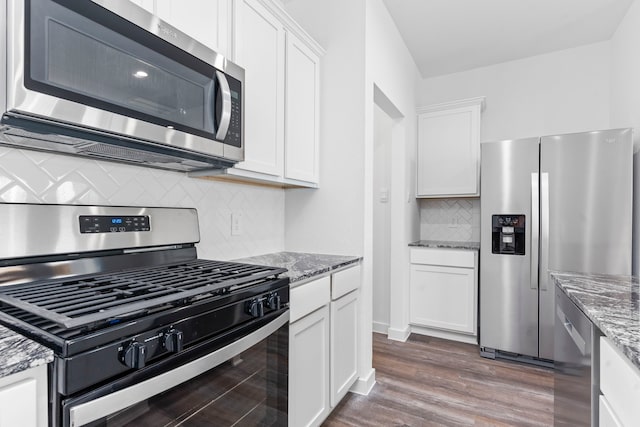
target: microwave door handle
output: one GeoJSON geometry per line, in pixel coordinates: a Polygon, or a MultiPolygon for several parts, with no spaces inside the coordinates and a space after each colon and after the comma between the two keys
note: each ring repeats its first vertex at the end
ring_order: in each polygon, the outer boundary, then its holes
{"type": "Polygon", "coordinates": [[[231,118],[231,91],[225,74],[219,71],[216,71],[216,75],[219,85],[222,97],[222,110],[219,125],[216,134],[216,139],[222,142],[226,138],[231,118]]]}

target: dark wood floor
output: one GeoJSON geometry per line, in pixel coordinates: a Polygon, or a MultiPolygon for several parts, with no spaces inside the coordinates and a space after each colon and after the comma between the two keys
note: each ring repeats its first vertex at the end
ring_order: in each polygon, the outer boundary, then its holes
{"type": "Polygon", "coordinates": [[[373,366],[376,370],[376,384],[368,397],[349,393],[324,423],[324,427],[345,426],[517,426],[551,426],[553,422],[553,370],[512,362],[480,358],[477,346],[412,334],[406,343],[388,340],[385,335],[373,333],[373,366]]]}

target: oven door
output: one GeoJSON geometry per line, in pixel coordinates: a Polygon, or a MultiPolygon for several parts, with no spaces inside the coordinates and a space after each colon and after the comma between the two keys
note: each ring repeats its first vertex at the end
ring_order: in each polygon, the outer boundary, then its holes
{"type": "Polygon", "coordinates": [[[166,361],[135,372],[113,382],[79,396],[61,401],[63,426],[200,426],[204,425],[221,426],[286,426],[288,405],[288,343],[289,311],[287,309],[260,319],[258,323],[234,331],[226,337],[213,338],[166,361]]]}
{"type": "Polygon", "coordinates": [[[242,160],[241,104],[244,70],[130,2],[107,0],[86,1],[66,0],[9,0],[7,42],[7,111],[18,118],[35,117],[75,128],[85,128],[130,136],[164,145],[234,160],[242,160]],[[189,50],[178,46],[190,46],[189,50]]]}

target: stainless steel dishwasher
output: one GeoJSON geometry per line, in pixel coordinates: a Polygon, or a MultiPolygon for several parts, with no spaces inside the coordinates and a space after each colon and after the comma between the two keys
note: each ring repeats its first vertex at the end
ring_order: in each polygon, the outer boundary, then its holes
{"type": "Polygon", "coordinates": [[[554,338],[554,426],[598,426],[598,416],[599,374],[598,370],[599,358],[598,337],[602,334],[585,315],[569,298],[563,291],[556,287],[555,291],[556,295],[554,338]]]}

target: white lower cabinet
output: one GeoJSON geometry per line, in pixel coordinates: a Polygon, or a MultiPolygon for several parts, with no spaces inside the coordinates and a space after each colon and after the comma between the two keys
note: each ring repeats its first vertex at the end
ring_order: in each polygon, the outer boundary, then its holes
{"type": "Polygon", "coordinates": [[[414,332],[422,333],[470,342],[474,341],[477,334],[477,300],[478,290],[477,251],[451,249],[421,248],[411,249],[410,282],[410,324],[418,328],[414,332]]]}
{"type": "Polygon", "coordinates": [[[330,333],[329,318],[329,308],[327,304],[320,309],[291,324],[290,328],[289,393],[289,426],[318,426],[326,417],[330,411],[329,398],[329,337],[330,333]]]}
{"type": "Polygon", "coordinates": [[[599,427],[622,427],[623,425],[618,419],[610,405],[607,400],[603,395],[599,395],[599,427]]]}
{"type": "Polygon", "coordinates": [[[358,291],[356,290],[336,300],[331,302],[331,406],[335,407],[346,394],[357,378],[357,330],[358,308],[358,291]]]}
{"type": "Polygon", "coordinates": [[[355,266],[307,283],[301,284],[291,289],[290,301],[289,364],[289,426],[296,427],[319,426],[350,389],[357,378],[358,306],[358,295],[361,280],[359,264],[355,266]]]}
{"type": "Polygon", "coordinates": [[[289,426],[319,426],[330,412],[330,386],[329,382],[330,344],[330,314],[329,310],[331,279],[327,276],[292,288],[290,294],[289,368],[289,426]]]}
{"type": "Polygon", "coordinates": [[[605,337],[600,337],[600,388],[599,421],[601,427],[610,426],[637,426],[640,421],[640,371],[605,337]]]}
{"type": "Polygon", "coordinates": [[[331,406],[335,407],[349,390],[357,378],[358,309],[358,299],[361,280],[361,269],[359,265],[332,274],[331,290],[331,406]]]}
{"type": "Polygon", "coordinates": [[[14,374],[0,378],[0,427],[47,427],[47,369],[46,364],[14,374]]]}

